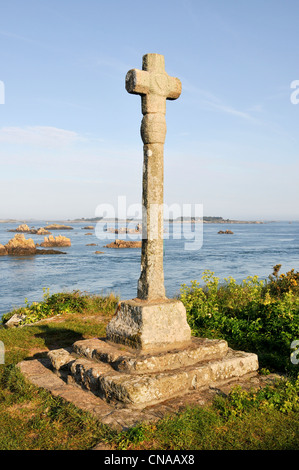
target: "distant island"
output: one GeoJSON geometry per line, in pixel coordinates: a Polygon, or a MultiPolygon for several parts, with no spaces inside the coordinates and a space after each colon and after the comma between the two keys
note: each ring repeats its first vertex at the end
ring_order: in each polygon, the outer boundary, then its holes
{"type": "Polygon", "coordinates": [[[222,217],[206,216],[202,217],[204,218],[194,217],[179,217],[175,219],[168,219],[169,222],[178,223],[184,223],[189,222],[193,223],[218,224],[262,224],[266,222],[260,221],[244,221],[239,220],[223,219],[222,217]]]}
{"type": "MultiPolygon", "coordinates": [[[[191,223],[218,224],[267,224],[280,222],[280,220],[247,220],[225,219],[219,216],[203,216],[203,218],[197,217],[183,217],[171,218],[164,218],[164,222],[173,223],[191,223]]],[[[74,227],[64,225],[66,222],[75,224],[80,223],[92,223],[94,224],[98,222],[110,223],[117,223],[128,224],[133,222],[137,224],[143,221],[139,218],[127,218],[127,219],[115,217],[116,218],[108,217],[89,217],[83,218],[69,219],[64,220],[59,223],[50,222],[46,222],[45,229],[58,230],[70,230],[74,227]]],[[[4,224],[21,223],[25,224],[27,220],[4,219],[0,219],[0,224],[4,224]]],[[[286,221],[284,222],[293,223],[299,223],[299,220],[286,221]]],[[[30,219],[30,223],[32,223],[36,220],[43,220],[41,219],[30,219]]]]}
{"type": "MultiPolygon", "coordinates": [[[[174,219],[170,218],[168,219],[164,219],[165,222],[176,223],[187,223],[189,222],[194,223],[198,223],[213,224],[211,223],[220,224],[260,224],[269,223],[271,222],[257,221],[249,221],[239,220],[223,219],[223,217],[217,216],[204,216],[203,218],[197,217],[185,217],[181,216],[183,217],[178,217],[174,219]]],[[[108,218],[97,217],[93,218],[83,218],[71,220],[68,220],[68,222],[78,223],[79,222],[113,222],[124,223],[137,222],[141,222],[141,219],[121,219],[116,217],[114,218],[108,218]]]]}

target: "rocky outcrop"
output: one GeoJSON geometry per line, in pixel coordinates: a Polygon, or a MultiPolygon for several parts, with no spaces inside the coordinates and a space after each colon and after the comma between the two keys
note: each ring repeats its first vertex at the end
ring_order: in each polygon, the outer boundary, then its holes
{"type": "Polygon", "coordinates": [[[227,230],[223,231],[221,230],[217,233],[220,234],[232,234],[235,233],[230,230],[227,230]]]}
{"type": "Polygon", "coordinates": [[[59,235],[57,237],[53,237],[51,234],[49,237],[45,237],[44,240],[44,242],[39,245],[42,247],[67,247],[71,246],[71,241],[69,238],[59,235]]]}
{"type": "Polygon", "coordinates": [[[12,229],[8,231],[10,232],[30,233],[30,229],[28,225],[26,224],[23,224],[19,225],[16,229],[12,229]]]}
{"type": "Polygon", "coordinates": [[[7,328],[11,328],[19,326],[22,321],[25,320],[26,316],[25,314],[14,314],[8,321],[4,323],[4,327],[7,328]]]}
{"type": "Polygon", "coordinates": [[[45,255],[52,254],[65,254],[67,253],[55,250],[40,250],[35,247],[40,246],[34,242],[31,238],[27,239],[25,238],[24,234],[16,234],[14,238],[12,239],[4,246],[0,244],[0,256],[6,255],[17,256],[45,255]]]}
{"type": "Polygon", "coordinates": [[[50,234],[52,233],[42,227],[37,229],[32,228],[30,229],[28,225],[24,224],[21,224],[23,225],[19,225],[16,229],[13,229],[9,230],[9,232],[26,233],[41,235],[45,235],[50,234]]]}
{"type": "Polygon", "coordinates": [[[92,230],[95,228],[92,226],[86,226],[81,229],[92,230]]]}
{"type": "Polygon", "coordinates": [[[129,234],[140,233],[142,232],[142,228],[141,224],[137,224],[134,230],[127,227],[122,227],[114,229],[115,228],[107,228],[105,231],[112,233],[117,233],[115,234],[122,233],[127,233],[129,234]]]}
{"type": "Polygon", "coordinates": [[[36,254],[41,255],[47,255],[51,254],[49,255],[56,254],[66,254],[66,252],[58,251],[59,250],[47,249],[37,249],[36,252],[36,254]]]}
{"type": "Polygon", "coordinates": [[[142,244],[142,242],[140,241],[128,241],[117,239],[115,241],[105,246],[107,248],[141,248],[142,244]]]}
{"type": "Polygon", "coordinates": [[[7,250],[4,245],[0,244],[0,256],[3,256],[8,254],[7,250]]]}
{"type": "Polygon", "coordinates": [[[26,239],[24,235],[25,234],[16,234],[14,238],[9,241],[5,246],[8,255],[25,256],[32,255],[36,254],[36,247],[34,242],[32,238],[26,239]]]}
{"type": "Polygon", "coordinates": [[[44,235],[51,234],[51,232],[42,227],[38,229],[35,232],[31,231],[31,233],[36,233],[38,235],[44,235]]]}
{"type": "Polygon", "coordinates": [[[65,225],[55,224],[50,224],[52,225],[47,225],[45,228],[48,230],[73,230],[73,227],[65,225]]]}

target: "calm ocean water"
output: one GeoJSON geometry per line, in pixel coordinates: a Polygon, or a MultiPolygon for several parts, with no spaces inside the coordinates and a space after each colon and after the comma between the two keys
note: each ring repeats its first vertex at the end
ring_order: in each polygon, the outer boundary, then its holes
{"type": "MultiPolygon", "coordinates": [[[[93,293],[105,294],[112,291],[124,300],[136,297],[138,280],[140,272],[140,249],[109,249],[102,247],[115,239],[115,235],[109,234],[109,239],[97,239],[94,230],[92,235],[85,235],[91,232],[83,229],[89,222],[83,223],[72,223],[73,231],[52,231],[53,236],[60,234],[71,238],[72,247],[60,249],[68,253],[64,255],[41,255],[29,257],[0,257],[0,316],[15,307],[23,306],[25,298],[30,302],[42,300],[44,287],[49,288],[51,293],[77,290],[93,293]],[[95,255],[96,250],[104,251],[104,254],[95,255]],[[99,246],[85,246],[90,243],[95,243],[99,246]]],[[[212,270],[222,281],[225,277],[232,276],[239,282],[248,276],[257,275],[262,279],[267,278],[275,264],[282,264],[281,272],[285,272],[293,268],[299,271],[299,222],[281,222],[262,224],[203,224],[203,241],[201,249],[185,250],[186,240],[177,238],[182,226],[178,223],[171,226],[164,242],[164,266],[166,291],[169,298],[178,295],[182,283],[189,284],[191,280],[199,280],[204,270],[212,270]],[[232,229],[234,235],[219,235],[218,230],[232,229]]],[[[19,224],[8,224],[0,223],[0,243],[4,244],[15,235],[7,231],[16,228],[19,224]]],[[[36,235],[25,235],[40,243],[44,238],[36,235]]],[[[37,228],[46,226],[45,221],[35,221],[33,225],[37,228]]],[[[197,224],[196,228],[200,231],[201,227],[197,224]]]]}

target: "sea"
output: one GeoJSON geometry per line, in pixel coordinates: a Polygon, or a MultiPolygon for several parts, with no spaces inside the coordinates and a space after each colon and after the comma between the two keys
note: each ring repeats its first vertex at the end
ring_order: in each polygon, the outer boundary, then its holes
{"type": "MultiPolygon", "coordinates": [[[[71,247],[55,248],[66,253],[58,255],[37,255],[25,257],[0,256],[0,317],[15,308],[25,306],[25,298],[29,303],[42,300],[46,288],[50,293],[79,291],[88,293],[105,295],[112,292],[123,300],[134,298],[137,294],[137,284],[140,273],[141,250],[137,248],[115,249],[104,247],[117,238],[136,240],[141,239],[140,235],[117,235],[105,230],[110,227],[108,222],[64,222],[72,226],[72,230],[52,230],[52,236],[63,235],[71,239],[71,247]],[[87,230],[83,228],[92,224],[95,230],[87,230]],[[97,246],[86,246],[93,243],[97,246]],[[101,250],[101,254],[94,253],[101,250]]],[[[256,275],[263,281],[272,273],[274,265],[281,264],[281,274],[291,270],[299,271],[299,222],[277,222],[253,224],[240,223],[228,224],[195,224],[167,223],[164,232],[164,270],[166,294],[170,298],[179,295],[182,284],[190,285],[192,280],[200,281],[204,271],[209,270],[223,282],[225,278],[232,277],[240,282],[247,277],[256,275]],[[220,230],[231,230],[234,234],[218,234],[220,230]]],[[[21,223],[0,223],[0,244],[6,244],[15,234],[8,231],[16,228],[21,223]]],[[[46,227],[46,221],[35,221],[28,224],[30,228],[46,227]]],[[[25,234],[26,238],[31,238],[37,243],[41,243],[44,237],[39,235],[25,234]]]]}

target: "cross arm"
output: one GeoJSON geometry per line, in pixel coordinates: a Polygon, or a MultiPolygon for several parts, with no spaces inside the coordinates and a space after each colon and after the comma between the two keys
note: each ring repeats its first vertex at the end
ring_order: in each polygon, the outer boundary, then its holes
{"type": "Polygon", "coordinates": [[[182,90],[182,86],[181,81],[177,78],[168,76],[168,93],[166,98],[169,100],[174,100],[178,98],[179,98],[180,95],[182,90]]]}
{"type": "Polygon", "coordinates": [[[132,70],[129,70],[126,76],[126,80],[125,85],[127,92],[131,94],[144,95],[148,93],[149,92],[150,84],[150,79],[149,72],[142,70],[134,69],[130,69],[132,70]]]}

